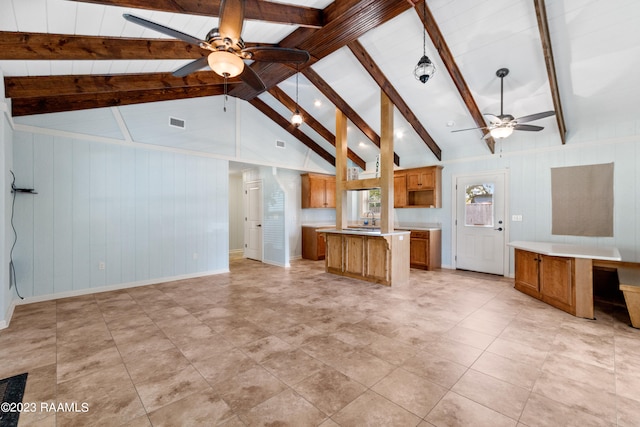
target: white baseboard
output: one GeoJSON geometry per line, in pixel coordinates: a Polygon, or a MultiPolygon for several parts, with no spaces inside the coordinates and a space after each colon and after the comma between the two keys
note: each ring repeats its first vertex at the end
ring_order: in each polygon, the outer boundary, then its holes
{"type": "Polygon", "coordinates": [[[5,320],[0,321],[0,330],[8,327],[15,308],[14,306],[72,297],[117,290],[150,285],[207,276],[228,273],[229,268],[217,270],[176,276],[145,280],[105,286],[92,288],[88,288],[57,293],[39,296],[26,297],[22,300],[13,300],[6,314],[5,320]]]}

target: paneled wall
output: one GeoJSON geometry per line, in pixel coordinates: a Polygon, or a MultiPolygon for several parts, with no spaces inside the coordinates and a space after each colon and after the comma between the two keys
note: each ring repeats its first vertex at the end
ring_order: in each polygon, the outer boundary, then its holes
{"type": "Polygon", "coordinates": [[[14,258],[20,290],[24,297],[71,293],[89,288],[146,282],[154,280],[226,271],[228,267],[228,161],[131,146],[36,133],[17,131],[14,135],[14,158],[13,167],[19,186],[36,188],[37,195],[19,194],[15,206],[15,225],[18,235],[14,258]]]}
{"type": "MultiPolygon", "coordinates": [[[[11,205],[12,195],[9,190],[11,183],[11,177],[9,172],[12,164],[12,133],[10,125],[5,114],[0,113],[0,138],[2,138],[2,143],[0,147],[0,186],[3,190],[0,200],[0,238],[2,242],[0,245],[0,313],[0,329],[6,326],[6,320],[5,315],[9,309],[14,291],[9,289],[9,254],[13,240],[13,235],[10,225],[11,205]]],[[[2,75],[0,72],[0,79],[2,75]]]]}

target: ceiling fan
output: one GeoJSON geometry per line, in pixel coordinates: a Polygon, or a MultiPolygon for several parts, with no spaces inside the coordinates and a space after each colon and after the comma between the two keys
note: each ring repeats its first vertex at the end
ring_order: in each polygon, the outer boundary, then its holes
{"type": "Polygon", "coordinates": [[[483,114],[489,120],[489,125],[484,127],[479,127],[466,129],[454,130],[451,132],[458,132],[479,129],[489,129],[490,132],[485,135],[482,139],[487,139],[491,137],[498,139],[505,138],[511,135],[514,130],[529,131],[539,131],[545,128],[541,126],[522,124],[555,115],[555,111],[547,111],[516,118],[509,114],[503,114],[503,87],[504,77],[508,75],[509,71],[507,68],[501,68],[495,73],[501,80],[500,115],[487,114],[483,114]]]}
{"type": "Polygon", "coordinates": [[[308,52],[304,50],[269,46],[246,47],[241,35],[245,13],[245,0],[220,0],[219,27],[209,31],[204,41],[184,33],[148,20],[129,14],[123,14],[123,17],[129,21],[161,33],[198,46],[203,49],[210,51],[210,53],[183,66],[172,73],[175,77],[182,77],[208,66],[216,73],[226,79],[238,76],[246,83],[258,91],[262,91],[266,88],[263,82],[254,70],[245,64],[243,60],[299,64],[307,62],[310,57],[308,52]]]}

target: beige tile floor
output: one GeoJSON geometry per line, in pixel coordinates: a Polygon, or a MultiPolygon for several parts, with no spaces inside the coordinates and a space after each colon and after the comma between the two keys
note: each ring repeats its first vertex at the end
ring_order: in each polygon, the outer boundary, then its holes
{"type": "Polygon", "coordinates": [[[229,274],[18,306],[8,329],[0,331],[0,378],[27,371],[29,375],[23,402],[68,403],[88,404],[88,412],[41,411],[21,414],[20,424],[39,426],[110,425],[146,426],[251,425],[332,426],[640,426],[640,331],[629,327],[625,309],[598,305],[596,321],[575,318],[515,291],[509,279],[450,271],[427,272],[412,269],[410,284],[390,288],[325,274],[322,262],[294,261],[290,270],[246,260],[232,260],[229,274]]]}

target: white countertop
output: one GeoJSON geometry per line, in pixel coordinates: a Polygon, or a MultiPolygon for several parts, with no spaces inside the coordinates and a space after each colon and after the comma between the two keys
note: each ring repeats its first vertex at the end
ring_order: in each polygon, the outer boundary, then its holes
{"type": "Polygon", "coordinates": [[[515,248],[551,256],[556,256],[578,258],[584,258],[602,260],[621,261],[621,256],[617,248],[613,247],[599,247],[580,245],[567,244],[543,242],[519,241],[509,242],[508,245],[515,248]]]}
{"type": "Polygon", "coordinates": [[[381,233],[381,229],[374,229],[360,228],[362,229],[355,228],[345,229],[327,228],[315,230],[318,232],[324,233],[341,234],[366,235],[378,236],[399,235],[408,234],[411,232],[404,230],[395,230],[389,233],[381,233]]]}

